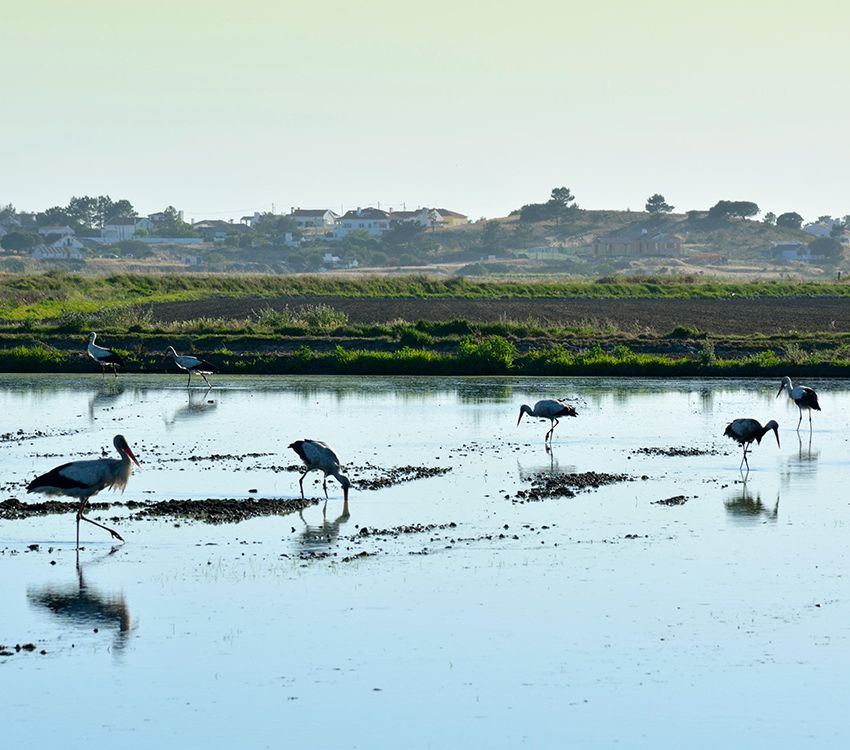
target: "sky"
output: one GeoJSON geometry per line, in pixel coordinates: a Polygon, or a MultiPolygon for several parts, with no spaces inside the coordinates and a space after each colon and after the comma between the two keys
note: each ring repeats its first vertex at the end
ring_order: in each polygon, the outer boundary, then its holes
{"type": "Polygon", "coordinates": [[[545,201],[553,187],[569,186],[582,208],[642,209],[648,196],[659,191],[676,210],[705,209],[722,199],[755,201],[765,212],[798,211],[808,222],[823,214],[850,215],[850,62],[847,51],[850,4],[821,1],[755,0],[672,1],[572,0],[385,2],[180,1],[6,0],[0,30],[0,67],[4,72],[0,112],[0,202],[24,211],[66,204],[75,194],[128,198],[142,215],[174,205],[189,219],[235,218],[258,211],[288,212],[291,207],[345,209],[376,204],[384,208],[444,207],[475,218],[503,216],[526,203],[545,201]]]}

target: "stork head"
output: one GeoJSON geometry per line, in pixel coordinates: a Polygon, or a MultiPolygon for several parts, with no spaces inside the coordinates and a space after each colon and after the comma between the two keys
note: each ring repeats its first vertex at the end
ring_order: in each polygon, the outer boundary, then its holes
{"type": "Polygon", "coordinates": [[[90,332],[88,339],[88,342],[90,345],[95,343],[96,336],[96,332],[90,332]]]}
{"type": "Polygon", "coordinates": [[[523,404],[520,408],[519,414],[517,422],[517,426],[519,425],[523,415],[526,414],[533,415],[532,409],[527,404],[523,404]]]}
{"type": "Polygon", "coordinates": [[[782,378],[781,384],[776,396],[778,398],[781,393],[782,393],[783,389],[787,388],[790,394],[792,387],[792,383],[790,377],[786,376],[782,378]]]}
{"type": "Polygon", "coordinates": [[[765,433],[770,430],[774,431],[778,447],[781,447],[779,438],[778,433],[778,424],[775,420],[771,420],[764,426],[765,433]]]}
{"type": "Polygon", "coordinates": [[[165,357],[170,356],[174,357],[178,356],[173,346],[169,346],[166,350],[165,354],[164,355],[165,357]]]}
{"type": "Polygon", "coordinates": [[[120,434],[115,436],[113,443],[116,449],[120,453],[127,456],[129,458],[140,468],[140,464],[132,451],[123,435],[120,434]]]}
{"type": "Polygon", "coordinates": [[[339,482],[343,489],[344,499],[344,504],[347,505],[348,501],[349,491],[350,485],[351,487],[351,482],[348,476],[340,473],[337,477],[339,482]]]}

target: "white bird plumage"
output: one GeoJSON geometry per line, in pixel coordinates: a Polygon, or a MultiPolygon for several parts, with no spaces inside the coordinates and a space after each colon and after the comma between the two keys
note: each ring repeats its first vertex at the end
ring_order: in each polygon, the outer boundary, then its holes
{"type": "Polygon", "coordinates": [[[350,479],[342,473],[339,459],[333,448],[325,442],[314,440],[306,439],[293,442],[289,446],[301,459],[305,466],[299,481],[302,497],[304,499],[303,478],[311,471],[318,470],[324,472],[323,487],[327,503],[327,490],[326,481],[328,476],[334,476],[343,488],[344,502],[347,503],[349,489],[351,485],[350,479]]]}
{"type": "Polygon", "coordinates": [[[117,375],[117,367],[125,365],[122,358],[110,349],[100,346],[95,343],[97,334],[95,332],[91,332],[88,339],[87,350],[88,355],[100,365],[104,374],[107,367],[112,367],[114,375],[117,375]]]}
{"type": "Polygon", "coordinates": [[[132,472],[131,460],[138,466],[140,465],[123,435],[115,435],[113,443],[122,458],[118,459],[105,457],[98,459],[69,462],[59,466],[31,481],[27,487],[27,493],[40,493],[50,495],[63,495],[80,499],[80,505],[76,515],[77,535],[77,547],[79,547],[79,524],[81,519],[108,531],[113,537],[123,541],[122,537],[114,530],[84,516],[83,514],[90,498],[105,488],[123,491],[132,472]]]}
{"type": "Polygon", "coordinates": [[[190,355],[179,355],[176,351],[173,346],[169,346],[166,351],[165,356],[171,356],[177,367],[187,372],[189,376],[187,387],[191,385],[191,377],[193,373],[199,373],[210,388],[212,386],[205,375],[218,373],[217,368],[209,362],[190,355]]]}
{"type": "Polygon", "coordinates": [[[798,432],[802,419],[803,408],[807,410],[809,415],[810,431],[812,426],[811,410],[821,410],[816,391],[809,387],[800,385],[794,386],[789,376],[786,376],[782,379],[780,387],[776,395],[777,399],[780,396],[783,390],[787,390],[789,399],[795,403],[799,410],[799,418],[797,428],[798,432]]]}
{"type": "Polygon", "coordinates": [[[739,443],[743,448],[743,457],[739,470],[745,463],[749,472],[747,454],[753,441],[759,444],[762,437],[770,430],[774,431],[778,447],[780,446],[778,431],[778,422],[771,420],[763,426],[757,420],[750,418],[737,418],[727,425],[723,434],[739,443]]]}
{"type": "Polygon", "coordinates": [[[559,418],[566,416],[577,417],[577,410],[570,404],[562,399],[545,399],[537,402],[533,409],[526,404],[521,405],[517,425],[518,426],[524,414],[529,414],[530,416],[542,419],[549,419],[551,422],[551,428],[545,435],[544,443],[550,442],[552,436],[555,428],[559,422],[559,418]]]}

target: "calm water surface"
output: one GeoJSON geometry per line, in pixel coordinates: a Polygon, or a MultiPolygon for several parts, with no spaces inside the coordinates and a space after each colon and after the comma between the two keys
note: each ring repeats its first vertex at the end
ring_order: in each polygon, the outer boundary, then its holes
{"type": "MultiPolygon", "coordinates": [[[[116,740],[125,748],[319,745],[323,747],[639,747],[846,747],[850,739],[845,696],[850,653],[848,526],[848,382],[814,381],[824,409],[796,435],[797,410],[786,398],[774,399],[779,382],[419,378],[218,378],[212,391],[186,390],[179,375],[153,377],[0,376],[0,432],[44,436],[0,442],[0,498],[28,499],[23,488],[31,478],[64,461],[98,456],[120,431],[142,461],[121,500],[298,497],[298,475],[278,468],[297,462],[287,443],[303,437],[329,440],[350,466],[451,466],[447,474],[374,491],[352,491],[348,515],[333,479],[325,518],[320,504],[297,514],[219,526],[163,520],[130,520],[121,506],[110,511],[127,543],[114,549],[105,531],[81,528],[85,548],[75,566],[73,514],[0,523],[1,645],[32,642],[47,652],[0,657],[4,747],[51,742],[76,748],[116,740]],[[571,497],[521,504],[510,500],[538,472],[626,472],[635,479],[571,497]],[[752,452],[746,484],[739,473],[740,448],[721,436],[726,422],[741,415],[780,422],[781,449],[769,434],[752,452]],[[516,427],[519,406],[549,395],[573,398],[580,415],[559,425],[551,454],[543,449],[547,424],[526,418],[516,427]],[[394,537],[360,536],[359,530],[454,522],[456,527],[394,537]],[[636,448],[677,446],[710,452],[693,457],[647,456],[636,448]],[[685,495],[684,505],[666,506],[655,501],[685,495]]],[[[318,498],[321,484],[311,478],[304,485],[318,498]]]]}

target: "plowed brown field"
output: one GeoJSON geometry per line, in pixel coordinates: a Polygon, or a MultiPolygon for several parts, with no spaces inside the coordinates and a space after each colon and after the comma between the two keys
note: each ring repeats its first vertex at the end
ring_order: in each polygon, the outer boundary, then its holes
{"type": "Polygon", "coordinates": [[[533,299],[403,298],[304,297],[223,299],[157,304],[153,306],[153,318],[165,322],[189,320],[202,317],[245,318],[266,307],[278,309],[321,303],[330,305],[347,314],[351,323],[382,323],[399,319],[408,321],[464,319],[477,322],[497,321],[503,318],[518,321],[532,320],[554,324],[579,324],[585,322],[610,323],[622,330],[651,329],[663,334],[678,326],[693,326],[712,333],[738,335],[754,332],[771,333],[828,331],[839,332],[850,330],[850,300],[841,297],[727,299],[533,299]]]}

